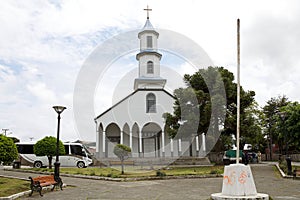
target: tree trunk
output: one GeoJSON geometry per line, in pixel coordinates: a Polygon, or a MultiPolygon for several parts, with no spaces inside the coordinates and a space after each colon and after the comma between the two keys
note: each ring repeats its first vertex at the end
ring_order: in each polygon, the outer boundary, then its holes
{"type": "Polygon", "coordinates": [[[122,167],[121,172],[122,176],[124,173],[124,161],[123,163],[124,159],[121,159],[121,169],[122,167]]]}
{"type": "Polygon", "coordinates": [[[48,157],[49,165],[49,169],[52,169],[52,156],[46,156],[48,157]]]}

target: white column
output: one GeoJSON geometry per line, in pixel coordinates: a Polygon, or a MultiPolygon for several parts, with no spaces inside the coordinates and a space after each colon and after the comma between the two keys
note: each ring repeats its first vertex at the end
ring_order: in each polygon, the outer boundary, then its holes
{"type": "Polygon", "coordinates": [[[103,147],[102,150],[104,154],[105,152],[105,148],[106,138],[106,134],[104,130],[103,133],[103,137],[102,144],[103,142],[102,147],[103,147]]]}
{"type": "Polygon", "coordinates": [[[205,133],[202,133],[202,140],[203,152],[206,152],[206,142],[205,139],[206,141],[205,133]]]}
{"type": "Polygon", "coordinates": [[[171,137],[170,141],[171,151],[172,153],[174,151],[173,144],[173,139],[171,137]]]}
{"type": "Polygon", "coordinates": [[[100,153],[99,146],[100,146],[99,141],[100,143],[99,138],[99,133],[100,135],[97,123],[97,121],[95,121],[96,125],[96,153],[100,153]]]}
{"type": "Polygon", "coordinates": [[[100,154],[99,153],[102,151],[99,149],[100,145],[99,142],[100,144],[99,136],[100,138],[99,133],[100,135],[99,130],[98,131],[96,127],[96,153],[100,154]]]}
{"type": "Polygon", "coordinates": [[[139,151],[141,154],[142,150],[142,146],[143,148],[142,143],[142,134],[140,130],[139,135],[139,151]]]}
{"type": "Polygon", "coordinates": [[[199,136],[196,136],[196,151],[199,151],[199,136]]]}
{"type": "Polygon", "coordinates": [[[180,153],[182,149],[181,148],[181,139],[178,139],[178,149],[180,153]]]}
{"type": "Polygon", "coordinates": [[[120,133],[120,144],[123,144],[123,134],[124,134],[122,130],[120,133]]]}
{"type": "Polygon", "coordinates": [[[164,154],[165,150],[165,134],[163,130],[162,132],[162,151],[164,154]]]}
{"type": "Polygon", "coordinates": [[[129,145],[132,150],[132,131],[130,131],[129,144],[129,145]]]}

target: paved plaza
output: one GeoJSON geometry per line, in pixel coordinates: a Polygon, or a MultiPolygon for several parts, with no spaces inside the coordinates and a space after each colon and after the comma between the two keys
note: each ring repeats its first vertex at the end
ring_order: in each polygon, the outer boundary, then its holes
{"type": "MultiPolygon", "coordinates": [[[[59,200],[76,199],[145,199],[159,199],[163,200],[186,199],[201,199],[205,200],[209,199],[211,194],[221,192],[222,184],[222,178],[206,178],[184,179],[157,180],[153,181],[120,182],[96,180],[62,177],[63,181],[68,185],[63,191],[58,190],[53,192],[44,192],[44,197],[40,197],[36,191],[32,197],[25,196],[20,199],[55,199],[59,200]]],[[[300,200],[300,180],[285,179],[281,178],[279,174],[272,165],[265,164],[251,165],[258,193],[268,193],[274,200],[300,200]]],[[[37,174],[33,174],[18,172],[0,170],[0,174],[9,175],[24,178],[28,178],[28,176],[37,176],[37,174]]]]}

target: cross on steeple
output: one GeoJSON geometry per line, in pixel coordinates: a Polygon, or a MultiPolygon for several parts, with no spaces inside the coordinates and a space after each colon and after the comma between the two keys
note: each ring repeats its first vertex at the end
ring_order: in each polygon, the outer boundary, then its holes
{"type": "Polygon", "coordinates": [[[143,10],[147,11],[147,19],[149,19],[149,11],[152,11],[152,8],[151,10],[147,4],[147,8],[143,10]]]}

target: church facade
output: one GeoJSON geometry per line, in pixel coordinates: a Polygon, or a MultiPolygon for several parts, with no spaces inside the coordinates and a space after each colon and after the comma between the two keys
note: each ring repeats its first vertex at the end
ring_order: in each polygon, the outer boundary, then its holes
{"type": "Polygon", "coordinates": [[[111,158],[115,157],[113,150],[114,146],[119,143],[129,146],[132,150],[132,158],[138,158],[142,157],[144,158],[177,157],[182,155],[189,156],[199,156],[199,141],[198,136],[193,141],[183,141],[180,139],[171,139],[165,129],[165,121],[162,114],[168,112],[173,114],[174,96],[163,88],[168,80],[160,77],[160,62],[162,55],[158,50],[158,43],[159,33],[153,27],[148,16],[146,22],[142,29],[138,34],[138,38],[140,42],[140,50],[136,57],[138,63],[138,76],[134,82],[134,88],[133,92],[94,119],[97,127],[96,138],[96,156],[99,158],[111,158]]]}

